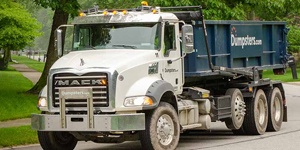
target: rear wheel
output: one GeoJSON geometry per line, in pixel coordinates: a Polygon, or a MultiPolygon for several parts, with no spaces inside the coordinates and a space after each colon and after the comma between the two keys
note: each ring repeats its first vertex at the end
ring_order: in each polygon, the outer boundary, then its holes
{"type": "Polygon", "coordinates": [[[226,91],[226,95],[230,95],[231,97],[231,111],[232,117],[225,120],[225,123],[228,129],[230,129],[235,130],[240,129],[243,124],[245,113],[245,103],[243,97],[243,96],[240,90],[236,88],[231,88],[226,91]]]}
{"type": "Polygon", "coordinates": [[[282,95],[279,89],[280,88],[275,87],[268,95],[268,101],[269,115],[268,122],[267,131],[279,131],[281,127],[283,120],[283,100],[282,95]]]}
{"type": "Polygon", "coordinates": [[[246,134],[257,135],[261,135],[265,133],[267,127],[268,119],[268,110],[267,99],[265,94],[263,90],[259,89],[256,93],[255,97],[254,99],[250,99],[247,101],[246,102],[246,112],[243,128],[245,130],[246,134]]]}
{"type": "Polygon", "coordinates": [[[45,150],[73,150],[77,144],[77,140],[73,135],[68,132],[63,132],[45,131],[38,131],[38,137],[41,147],[45,150]]]}
{"type": "Polygon", "coordinates": [[[233,134],[236,135],[245,135],[246,133],[244,129],[243,130],[243,125],[241,128],[234,130],[232,130],[233,134]]]}
{"type": "Polygon", "coordinates": [[[157,108],[151,112],[147,114],[146,115],[146,127],[144,131],[141,131],[140,138],[143,149],[151,150],[155,149],[156,150],[171,150],[176,149],[177,145],[178,145],[180,132],[179,121],[178,116],[173,106],[168,103],[164,102],[161,102],[157,108]]]}

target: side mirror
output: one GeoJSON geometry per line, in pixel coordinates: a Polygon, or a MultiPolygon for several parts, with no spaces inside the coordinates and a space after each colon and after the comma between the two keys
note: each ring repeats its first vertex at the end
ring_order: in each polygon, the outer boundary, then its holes
{"type": "Polygon", "coordinates": [[[193,30],[193,26],[189,24],[186,24],[182,26],[182,48],[183,52],[189,54],[189,53],[193,53],[194,51],[194,41],[193,30]]]}
{"type": "Polygon", "coordinates": [[[57,29],[56,32],[56,42],[55,40],[56,44],[56,47],[58,55],[58,56],[62,56],[63,52],[62,41],[62,32],[64,32],[60,29],[57,29]]]}

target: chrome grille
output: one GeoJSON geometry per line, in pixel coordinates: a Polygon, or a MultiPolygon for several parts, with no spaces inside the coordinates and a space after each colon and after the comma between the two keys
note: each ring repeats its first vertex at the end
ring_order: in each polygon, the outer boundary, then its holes
{"type": "MultiPolygon", "coordinates": [[[[81,75],[71,74],[73,73],[59,73],[61,74],[57,74],[53,75],[53,93],[52,95],[54,99],[53,102],[53,107],[59,107],[59,90],[60,88],[75,87],[91,87],[93,92],[93,106],[96,107],[105,107],[109,106],[108,97],[108,81],[107,74],[105,73],[89,73],[81,75]]],[[[66,99],[66,107],[87,107],[87,100],[85,99],[66,99]]]]}

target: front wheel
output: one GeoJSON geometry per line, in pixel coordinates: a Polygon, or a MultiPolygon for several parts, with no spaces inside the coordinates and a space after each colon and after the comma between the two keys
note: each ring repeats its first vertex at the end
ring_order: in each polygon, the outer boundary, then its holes
{"type": "Polygon", "coordinates": [[[236,88],[232,88],[227,90],[225,95],[230,95],[231,97],[231,114],[232,114],[231,118],[226,119],[225,122],[226,125],[228,129],[235,130],[237,130],[241,128],[243,124],[245,113],[245,104],[243,96],[240,90],[236,88]]]}
{"type": "Polygon", "coordinates": [[[151,150],[155,149],[156,150],[172,150],[176,149],[177,146],[179,141],[180,131],[179,121],[178,116],[173,106],[168,103],[164,102],[161,102],[157,108],[151,112],[147,114],[146,115],[146,126],[145,130],[140,132],[140,138],[143,149],[151,150]]]}
{"type": "Polygon", "coordinates": [[[41,147],[45,150],[73,150],[77,144],[77,140],[73,135],[68,132],[64,132],[46,131],[38,131],[38,137],[41,147]]]}

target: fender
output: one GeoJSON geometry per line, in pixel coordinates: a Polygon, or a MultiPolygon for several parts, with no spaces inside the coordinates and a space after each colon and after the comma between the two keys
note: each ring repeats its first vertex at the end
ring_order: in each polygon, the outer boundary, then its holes
{"type": "MultiPolygon", "coordinates": [[[[173,86],[169,83],[160,79],[161,78],[153,77],[145,77],[135,82],[128,90],[125,97],[145,96],[146,96],[150,97],[153,101],[153,105],[151,106],[144,106],[128,107],[124,107],[123,104],[123,100],[122,103],[119,103],[115,106],[119,106],[120,107],[116,107],[116,111],[124,111],[135,110],[133,111],[142,110],[147,110],[156,108],[159,104],[161,100],[165,93],[167,93],[170,95],[175,95],[173,86]]],[[[175,105],[174,103],[174,107],[177,106],[177,101],[175,105]]]]}
{"type": "Polygon", "coordinates": [[[149,88],[148,89],[146,94],[144,95],[151,97],[153,99],[154,105],[152,106],[147,106],[143,107],[143,110],[152,109],[156,108],[159,104],[161,100],[164,93],[168,92],[172,92],[174,96],[174,90],[173,86],[169,83],[165,81],[161,80],[156,80],[158,81],[153,82],[149,88]]]}

